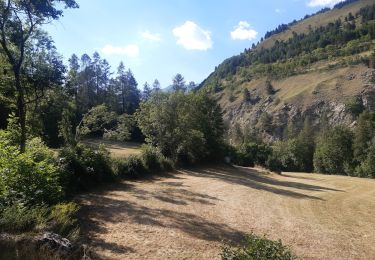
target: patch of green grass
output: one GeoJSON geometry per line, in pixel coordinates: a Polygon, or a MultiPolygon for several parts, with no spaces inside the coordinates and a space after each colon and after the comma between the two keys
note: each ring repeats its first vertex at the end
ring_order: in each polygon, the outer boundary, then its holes
{"type": "Polygon", "coordinates": [[[288,260],[295,259],[288,247],[284,246],[281,241],[274,241],[270,240],[265,237],[260,237],[252,233],[246,236],[244,240],[243,246],[236,247],[225,245],[222,250],[221,256],[222,260],[288,260]]]}

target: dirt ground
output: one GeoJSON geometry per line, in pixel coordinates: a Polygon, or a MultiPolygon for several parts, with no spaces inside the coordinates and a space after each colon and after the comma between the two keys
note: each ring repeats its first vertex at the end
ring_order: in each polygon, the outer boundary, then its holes
{"type": "Polygon", "coordinates": [[[280,239],[289,246],[299,259],[375,259],[375,180],[313,174],[285,173],[281,176],[274,174],[268,174],[259,170],[225,166],[207,167],[180,171],[165,177],[144,181],[130,181],[114,184],[99,191],[79,197],[82,206],[83,230],[92,249],[103,259],[220,259],[222,241],[233,242],[240,241],[244,234],[251,232],[261,235],[265,234],[272,239],[280,239]]]}

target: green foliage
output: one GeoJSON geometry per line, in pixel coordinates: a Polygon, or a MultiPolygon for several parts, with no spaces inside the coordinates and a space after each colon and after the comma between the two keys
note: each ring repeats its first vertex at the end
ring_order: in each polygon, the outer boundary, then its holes
{"type": "Polygon", "coordinates": [[[48,208],[45,206],[41,206],[27,207],[20,203],[16,203],[10,206],[0,208],[0,232],[10,232],[14,233],[31,231],[37,229],[41,229],[46,228],[47,224],[48,216],[48,208]]]}
{"type": "Polygon", "coordinates": [[[140,178],[146,175],[159,173],[172,170],[174,166],[172,161],[164,156],[159,150],[158,148],[149,145],[145,145],[142,149],[142,153],[139,155],[132,155],[123,160],[116,160],[114,163],[114,167],[117,174],[119,176],[132,179],[136,178],[140,178]]]}
{"type": "Polygon", "coordinates": [[[116,118],[116,114],[114,112],[108,111],[108,108],[103,104],[92,108],[84,115],[82,120],[80,124],[77,129],[77,136],[94,135],[103,136],[105,129],[112,128],[115,123],[116,118]]]}
{"type": "Polygon", "coordinates": [[[142,150],[141,157],[147,170],[151,173],[155,173],[164,171],[168,171],[172,169],[173,165],[171,161],[164,156],[156,147],[153,147],[149,145],[145,145],[142,150]]]}
{"type": "Polygon", "coordinates": [[[284,246],[281,241],[274,241],[270,240],[265,237],[260,237],[254,234],[251,234],[246,236],[243,243],[245,245],[238,247],[233,247],[226,245],[222,248],[221,258],[224,260],[288,260],[295,259],[288,247],[284,246]]]}
{"type": "Polygon", "coordinates": [[[356,128],[354,129],[354,133],[353,148],[354,156],[357,161],[361,161],[365,159],[367,155],[369,147],[371,146],[371,140],[372,140],[374,136],[375,126],[375,114],[370,112],[366,110],[366,111],[361,114],[358,119],[356,128]]]}
{"type": "Polygon", "coordinates": [[[91,108],[89,112],[84,115],[82,120],[80,124],[77,128],[77,136],[99,136],[109,140],[124,141],[129,140],[131,136],[131,130],[133,129],[134,125],[133,119],[131,115],[124,114],[117,116],[115,112],[109,111],[105,104],[91,108]]]}
{"type": "Polygon", "coordinates": [[[139,178],[143,176],[147,173],[147,169],[141,157],[136,155],[130,155],[130,156],[123,160],[119,161],[116,162],[116,170],[118,175],[124,178],[135,179],[135,178],[139,178]]]}
{"type": "Polygon", "coordinates": [[[275,90],[273,86],[269,80],[267,80],[265,86],[266,92],[268,95],[272,95],[275,94],[275,90]]]}
{"type": "Polygon", "coordinates": [[[356,97],[349,101],[345,104],[346,110],[348,110],[353,116],[358,117],[365,109],[363,102],[361,97],[356,97]]]}
{"type": "Polygon", "coordinates": [[[314,132],[308,117],[305,120],[303,129],[298,133],[293,124],[289,123],[287,128],[287,132],[285,133],[287,140],[278,142],[274,145],[273,150],[272,158],[270,158],[268,163],[270,167],[279,170],[288,171],[313,172],[313,158],[315,147],[315,141],[314,132]]]}
{"type": "Polygon", "coordinates": [[[241,166],[252,167],[256,164],[264,166],[266,162],[272,151],[270,147],[264,144],[250,143],[244,143],[237,147],[234,158],[234,163],[241,166]]]}
{"type": "Polygon", "coordinates": [[[51,204],[60,200],[63,195],[58,168],[53,157],[53,152],[46,147],[39,139],[33,139],[28,142],[25,153],[21,154],[16,146],[11,145],[6,137],[6,133],[0,131],[0,204],[11,204],[17,202],[21,202],[27,205],[44,203],[51,204]]]}
{"type": "Polygon", "coordinates": [[[260,128],[264,131],[268,133],[271,133],[273,130],[274,129],[273,124],[273,119],[271,115],[270,115],[266,112],[264,112],[261,116],[258,123],[260,128]]]}
{"type": "Polygon", "coordinates": [[[97,150],[81,145],[77,145],[76,147],[66,147],[60,151],[59,158],[60,156],[59,167],[61,173],[66,194],[71,195],[79,191],[88,190],[103,183],[113,181],[116,177],[112,167],[112,162],[108,152],[102,146],[97,150]]]}
{"type": "Polygon", "coordinates": [[[59,87],[55,86],[54,88],[47,91],[46,92],[43,99],[39,101],[37,106],[33,106],[28,109],[27,117],[28,119],[27,124],[29,136],[40,136],[45,143],[50,147],[58,147],[66,141],[65,138],[72,139],[74,142],[74,129],[73,125],[75,124],[75,105],[65,93],[59,87]],[[64,125],[64,129],[60,128],[64,125]]]}
{"type": "Polygon", "coordinates": [[[67,145],[76,145],[75,135],[74,134],[72,130],[73,129],[72,122],[73,115],[69,109],[64,109],[61,116],[62,117],[60,122],[59,123],[59,137],[61,137],[64,139],[64,143],[67,145]]]}
{"type": "Polygon", "coordinates": [[[276,165],[281,166],[280,169],[286,171],[291,171],[310,172],[314,169],[312,168],[313,162],[314,144],[309,142],[309,144],[306,140],[299,138],[295,138],[285,141],[277,142],[273,148],[273,156],[269,163],[273,162],[272,163],[274,168],[276,165]],[[278,162],[277,164],[276,159],[278,162]]]}
{"type": "Polygon", "coordinates": [[[78,212],[80,208],[79,205],[73,202],[67,203],[61,203],[53,206],[50,210],[49,219],[50,229],[54,232],[68,238],[73,240],[77,239],[79,232],[77,217],[78,212]]]}
{"type": "Polygon", "coordinates": [[[375,178],[375,141],[373,138],[372,143],[372,144],[367,151],[367,153],[363,159],[357,167],[355,172],[353,175],[360,177],[362,177],[375,178]]]}
{"type": "Polygon", "coordinates": [[[274,150],[268,158],[266,162],[266,167],[270,170],[274,172],[280,173],[283,170],[284,166],[280,160],[278,156],[278,153],[275,153],[274,150]]]}
{"type": "Polygon", "coordinates": [[[250,93],[248,89],[246,87],[243,91],[243,98],[244,102],[249,102],[251,99],[250,93]]]}
{"type": "Polygon", "coordinates": [[[353,143],[353,136],[352,132],[348,129],[343,127],[336,127],[325,132],[318,140],[314,156],[314,165],[315,171],[320,173],[337,174],[351,174],[348,171],[352,165],[353,161],[353,153],[352,149],[353,143]]]}
{"type": "Polygon", "coordinates": [[[131,137],[131,133],[134,127],[134,120],[132,116],[125,114],[124,114],[117,117],[117,122],[116,126],[112,129],[105,129],[103,136],[103,138],[109,140],[122,141],[126,141],[130,139],[131,137]]]}
{"type": "Polygon", "coordinates": [[[55,205],[51,207],[36,205],[27,207],[19,202],[9,206],[0,207],[0,232],[7,232],[14,233],[36,231],[52,231],[70,239],[77,239],[79,232],[77,217],[77,213],[79,209],[78,205],[72,202],[67,203],[63,203],[55,205]]]}
{"type": "Polygon", "coordinates": [[[186,83],[184,77],[180,74],[179,73],[175,75],[173,79],[172,89],[177,92],[178,91],[185,92],[187,89],[186,83]]]}
{"type": "Polygon", "coordinates": [[[162,153],[167,157],[178,163],[189,163],[215,157],[218,153],[223,142],[223,135],[224,131],[222,117],[222,113],[220,108],[213,99],[201,93],[184,93],[180,91],[169,94],[165,93],[156,93],[146,102],[142,103],[140,108],[137,112],[136,117],[138,124],[148,143],[159,148],[162,153]]]}

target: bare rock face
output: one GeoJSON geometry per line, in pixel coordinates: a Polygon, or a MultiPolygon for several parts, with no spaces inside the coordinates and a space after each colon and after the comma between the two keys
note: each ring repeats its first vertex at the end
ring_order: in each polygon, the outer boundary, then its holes
{"type": "Polygon", "coordinates": [[[309,118],[312,126],[318,129],[324,120],[332,126],[344,125],[352,129],[356,124],[356,119],[347,108],[347,104],[354,99],[360,100],[365,108],[375,112],[375,70],[359,64],[358,66],[343,68],[320,74],[316,72],[310,74],[293,76],[273,82],[274,86],[277,88],[277,93],[270,95],[254,91],[261,88],[255,84],[263,84],[261,83],[247,83],[258,98],[257,102],[249,104],[237,103],[228,104],[221,95],[221,99],[225,112],[224,119],[229,127],[229,134],[235,134],[240,127],[243,132],[247,132],[252,131],[260,133],[265,141],[273,141],[281,139],[286,128],[290,122],[296,127],[301,129],[306,118],[309,118]],[[272,118],[272,131],[266,131],[262,130],[259,121],[265,112],[272,118]]]}

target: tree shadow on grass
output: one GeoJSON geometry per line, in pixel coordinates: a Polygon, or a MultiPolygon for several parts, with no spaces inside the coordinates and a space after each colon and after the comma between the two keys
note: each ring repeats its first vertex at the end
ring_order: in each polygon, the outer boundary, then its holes
{"type": "Polygon", "coordinates": [[[308,195],[297,191],[287,190],[287,189],[291,188],[303,191],[316,191],[321,192],[332,191],[339,192],[342,190],[332,189],[332,188],[308,184],[300,182],[285,181],[274,178],[258,171],[254,169],[240,167],[222,166],[215,166],[202,169],[198,168],[196,169],[184,170],[187,174],[195,176],[205,177],[222,180],[226,182],[245,186],[251,188],[265,191],[280,195],[301,199],[324,200],[316,196],[308,195]]]}
{"type": "MultiPolygon", "coordinates": [[[[217,179],[229,183],[239,185],[280,195],[298,199],[323,200],[318,197],[301,193],[305,191],[324,192],[330,191],[335,192],[341,191],[332,188],[304,183],[296,181],[289,181],[287,176],[285,179],[264,174],[252,169],[219,165],[219,166],[199,168],[179,171],[184,174],[170,174],[163,177],[150,177],[147,181],[153,182],[160,187],[151,191],[138,188],[137,181],[117,183],[97,192],[81,196],[82,214],[81,213],[82,230],[91,245],[97,248],[123,254],[134,252],[133,248],[102,240],[99,235],[112,232],[106,228],[108,222],[114,224],[122,222],[139,225],[150,226],[179,231],[197,239],[219,242],[223,241],[236,242],[241,241],[244,235],[241,231],[234,229],[227,224],[210,221],[198,215],[181,211],[178,207],[185,207],[190,203],[198,203],[208,206],[213,205],[221,199],[205,194],[191,191],[182,180],[186,178],[185,174],[202,178],[208,178],[217,179]],[[145,206],[141,201],[154,200],[175,205],[174,210],[156,206],[145,206]],[[125,192],[134,197],[136,201],[127,201],[116,195],[118,191],[125,192]],[[291,188],[298,191],[287,190],[291,188]],[[164,182],[158,182],[162,178],[164,182]]],[[[126,230],[124,230],[124,236],[126,236],[126,230]]]]}
{"type": "MultiPolygon", "coordinates": [[[[127,222],[156,227],[160,227],[173,230],[178,230],[192,237],[208,241],[240,241],[245,235],[241,232],[232,228],[225,224],[213,222],[194,214],[167,209],[149,207],[133,202],[111,198],[102,195],[90,194],[84,199],[90,203],[81,202],[83,215],[81,217],[84,223],[83,228],[84,233],[89,237],[90,244],[98,247],[121,252],[123,250],[120,245],[109,243],[102,240],[98,240],[96,234],[107,234],[109,231],[105,228],[103,224],[108,222],[113,223],[127,222]]],[[[123,252],[127,252],[132,249],[125,248],[123,252]]],[[[123,235],[126,236],[126,230],[123,235]]]]}

